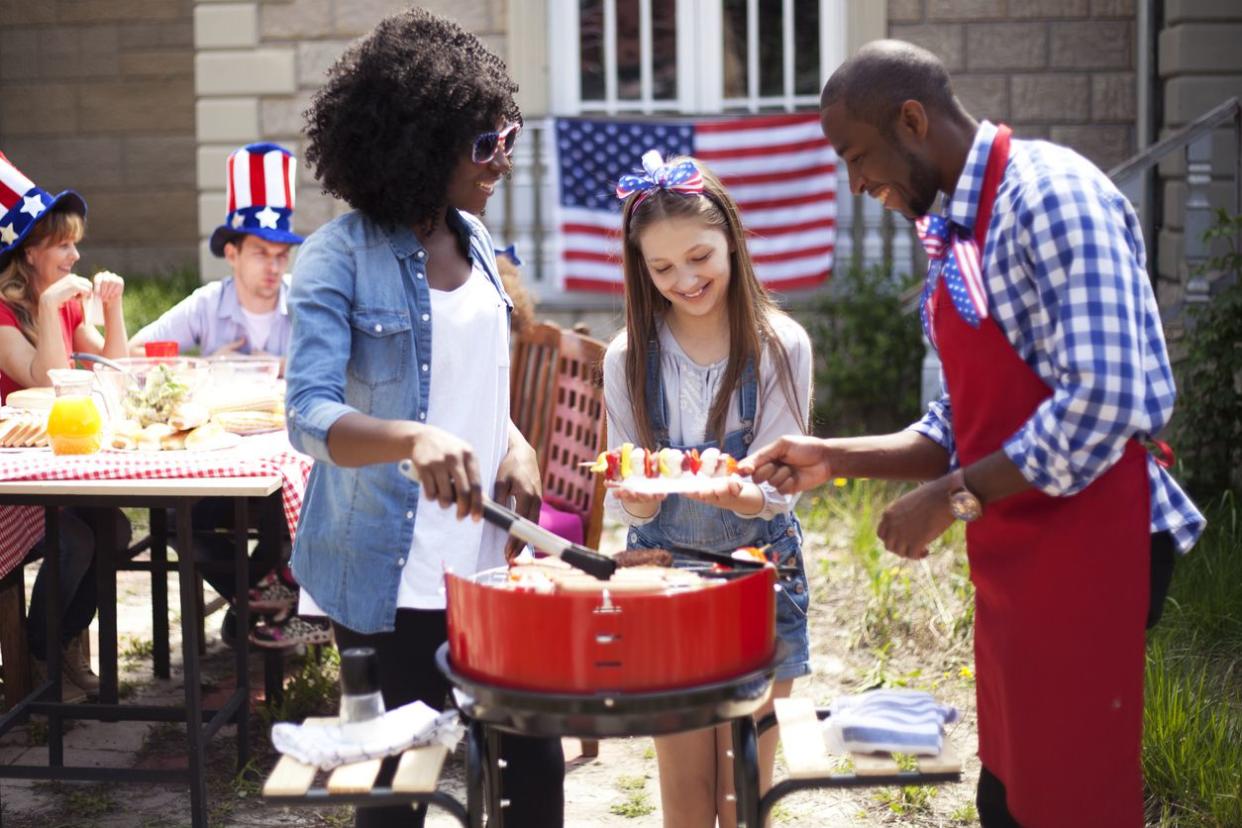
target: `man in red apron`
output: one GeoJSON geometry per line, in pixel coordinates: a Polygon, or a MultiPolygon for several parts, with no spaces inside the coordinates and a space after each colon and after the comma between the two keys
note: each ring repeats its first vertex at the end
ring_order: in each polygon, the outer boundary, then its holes
{"type": "Polygon", "coordinates": [[[1160,431],[1172,412],[1175,392],[1155,299],[1147,275],[1140,225],[1129,203],[1095,166],[1070,150],[1044,142],[1015,140],[1007,127],[974,121],[954,97],[947,74],[937,57],[911,44],[882,40],[867,46],[834,73],[821,96],[821,118],[826,136],[848,168],[851,188],[916,221],[930,260],[920,311],[926,334],[941,356],[946,393],[920,422],[897,434],[844,439],[784,438],[747,459],[741,468],[787,492],[808,489],[836,476],[928,481],[887,507],[877,531],[889,551],[915,559],[957,519],[967,521],[967,548],[976,595],[975,649],[981,774],[977,806],[985,826],[1142,826],[1141,746],[1145,625],[1156,622],[1177,550],[1187,551],[1203,529],[1203,517],[1142,443],[1160,431]],[[930,214],[940,192],[943,209],[930,214]]]}

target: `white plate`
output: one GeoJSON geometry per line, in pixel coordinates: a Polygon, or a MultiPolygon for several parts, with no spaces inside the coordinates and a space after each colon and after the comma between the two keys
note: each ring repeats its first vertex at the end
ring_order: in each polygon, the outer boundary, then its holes
{"type": "Polygon", "coordinates": [[[661,477],[654,478],[632,477],[626,479],[615,486],[637,494],[679,494],[717,491],[730,480],[743,481],[742,477],[736,474],[724,477],[704,477],[696,475],[689,475],[675,478],[661,477]]]}

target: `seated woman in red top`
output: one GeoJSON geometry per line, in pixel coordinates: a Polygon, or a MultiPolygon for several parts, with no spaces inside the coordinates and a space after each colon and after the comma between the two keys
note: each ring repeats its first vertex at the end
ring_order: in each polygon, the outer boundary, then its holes
{"type": "MultiPolygon", "coordinates": [[[[54,196],[38,188],[0,153],[0,403],[15,389],[50,385],[48,370],[70,367],[70,353],[85,352],[114,358],[126,356],[127,338],[122,307],[123,279],[111,273],[98,273],[93,282],[72,273],[79,256],[76,245],[85,231],[86,203],[77,193],[68,190],[54,196]],[[103,306],[104,336],[86,322],[82,301],[98,297],[103,306]]],[[[99,680],[91,671],[84,647],[86,630],[95,614],[94,535],[86,510],[66,509],[61,511],[60,562],[64,680],[61,691],[67,701],[98,690],[99,680]]],[[[46,576],[41,568],[33,588],[27,636],[36,664],[46,659],[46,576]]],[[[117,531],[119,540],[129,544],[129,524],[119,510],[96,510],[94,526],[117,531]]],[[[32,552],[47,552],[40,543],[32,552]]]]}

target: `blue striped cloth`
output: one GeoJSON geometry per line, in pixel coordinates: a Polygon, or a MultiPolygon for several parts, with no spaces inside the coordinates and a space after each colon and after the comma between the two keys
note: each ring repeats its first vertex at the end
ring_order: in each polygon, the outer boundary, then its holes
{"type": "Polygon", "coordinates": [[[957,708],[939,704],[928,692],[900,689],[881,689],[836,699],[830,707],[831,716],[823,722],[824,737],[830,753],[856,752],[860,753],[893,752],[920,755],[935,755],[941,752],[945,725],[958,720],[957,708]]]}

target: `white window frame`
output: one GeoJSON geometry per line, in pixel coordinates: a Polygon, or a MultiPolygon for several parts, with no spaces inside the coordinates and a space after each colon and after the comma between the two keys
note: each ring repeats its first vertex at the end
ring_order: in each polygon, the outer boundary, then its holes
{"type": "MultiPolygon", "coordinates": [[[[678,64],[678,98],[662,102],[653,99],[651,23],[651,0],[640,0],[640,99],[620,101],[617,97],[616,39],[616,0],[604,0],[604,102],[582,101],[580,83],[579,0],[547,0],[549,16],[550,101],[553,115],[577,115],[589,110],[607,115],[672,112],[710,114],[732,111],[755,112],[780,108],[789,111],[818,104],[818,95],[794,95],[793,0],[783,0],[783,30],[784,90],[780,96],[760,96],[758,89],[758,0],[747,0],[748,88],[746,97],[723,98],[723,17],[721,0],[676,0],[678,64]]],[[[821,86],[846,56],[848,0],[819,0],[821,86]]]]}

